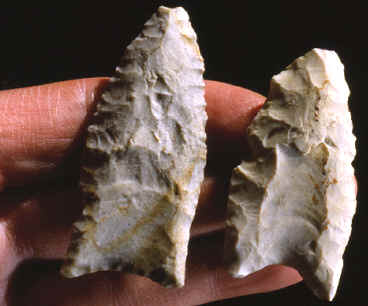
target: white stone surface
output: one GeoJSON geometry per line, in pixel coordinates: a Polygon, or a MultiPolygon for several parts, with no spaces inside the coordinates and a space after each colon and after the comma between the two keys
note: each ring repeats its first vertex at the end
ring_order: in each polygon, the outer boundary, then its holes
{"type": "Polygon", "coordinates": [[[82,163],[81,185],[86,205],[81,219],[75,225],[77,229],[68,254],[69,259],[62,268],[62,273],[68,277],[74,277],[87,273],[104,270],[124,270],[147,276],[166,286],[183,286],[190,228],[195,212],[206,161],[205,128],[206,119],[203,75],[204,65],[196,40],[196,35],[190,24],[188,15],[183,8],[172,9],[161,7],[146,24],[142,32],[127,48],[113,77],[103,93],[92,123],[88,128],[85,153],[82,163]]]}
{"type": "Polygon", "coordinates": [[[248,131],[253,157],[243,162],[234,170],[231,183],[228,207],[227,234],[225,251],[231,274],[236,277],[242,277],[272,264],[284,264],[296,268],[302,275],[306,283],[319,298],[332,300],[337,288],[343,264],[342,257],[350,236],[352,219],[356,209],[356,199],[353,168],[351,164],[355,155],[355,138],[352,133],[352,123],[348,107],[349,90],[344,77],[344,68],[336,53],[332,51],[314,49],[295,61],[282,72],[272,78],[269,96],[266,103],[256,116],[248,131]]]}

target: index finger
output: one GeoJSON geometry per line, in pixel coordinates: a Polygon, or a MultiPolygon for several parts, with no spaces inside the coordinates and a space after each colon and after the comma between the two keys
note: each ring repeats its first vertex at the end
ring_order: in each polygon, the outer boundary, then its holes
{"type": "MultiPolygon", "coordinates": [[[[108,80],[107,78],[87,78],[12,90],[0,91],[0,190],[6,186],[20,185],[50,173],[60,166],[80,142],[81,135],[94,108],[96,98],[101,90],[108,80]]],[[[264,101],[263,97],[255,93],[242,88],[214,81],[206,81],[206,96],[208,117],[207,132],[210,148],[212,143],[218,148],[224,145],[237,147],[241,141],[241,134],[244,133],[244,129],[264,101]]]]}
{"type": "Polygon", "coordinates": [[[54,170],[73,150],[77,144],[88,117],[93,110],[95,98],[107,80],[106,78],[89,78],[55,83],[11,90],[0,91],[0,189],[8,186],[21,185],[54,170]]]}

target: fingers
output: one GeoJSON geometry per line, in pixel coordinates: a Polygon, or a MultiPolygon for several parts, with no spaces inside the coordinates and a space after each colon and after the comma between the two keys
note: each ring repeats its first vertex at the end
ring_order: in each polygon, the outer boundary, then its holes
{"type": "Polygon", "coordinates": [[[264,97],[252,91],[239,87],[215,81],[206,81],[206,95],[208,120],[206,128],[207,136],[207,145],[208,151],[206,172],[210,175],[228,176],[231,171],[240,161],[242,157],[246,154],[247,146],[245,135],[246,128],[247,128],[257,112],[262,106],[265,101],[264,97]]]}
{"type": "Polygon", "coordinates": [[[12,271],[13,267],[22,261],[34,258],[45,259],[59,259],[64,257],[70,241],[71,227],[72,223],[78,218],[81,213],[82,207],[79,194],[75,191],[63,191],[52,189],[42,194],[19,194],[19,190],[16,194],[7,192],[0,195],[0,238],[3,242],[2,247],[0,244],[0,259],[6,261],[5,266],[10,267],[8,272],[0,268],[0,279],[6,279],[12,271]]]}
{"type": "MultiPolygon", "coordinates": [[[[19,185],[54,170],[76,146],[89,115],[93,110],[95,92],[105,83],[107,79],[87,79],[46,85],[41,88],[36,87],[5,92],[0,92],[0,100],[5,101],[0,107],[5,111],[1,114],[9,120],[0,120],[0,145],[3,145],[0,154],[0,188],[6,185],[19,185]],[[6,125],[11,122],[15,122],[11,129],[6,125]]],[[[65,193],[56,191],[45,195],[35,195],[30,198],[23,195],[3,194],[0,213],[5,221],[1,225],[6,233],[2,236],[11,237],[4,243],[8,247],[0,249],[2,258],[8,258],[9,272],[1,271],[1,276],[4,280],[13,268],[20,262],[27,258],[46,258],[51,259],[63,257],[69,242],[70,225],[81,212],[80,201],[76,193],[65,193]],[[15,255],[7,256],[5,250],[11,250],[15,255]]],[[[221,143],[229,138],[241,145],[241,137],[234,135],[244,128],[240,123],[244,124],[254,114],[239,116],[239,112],[231,112],[228,106],[243,94],[248,95],[248,91],[237,88],[233,88],[237,93],[231,94],[232,86],[218,83],[225,91],[223,99],[228,99],[227,103],[221,103],[221,92],[216,89],[215,82],[208,82],[209,86],[206,95],[209,118],[207,129],[210,143],[221,143]],[[227,120],[236,113],[233,126],[226,130],[227,120]],[[211,109],[212,104],[222,110],[223,118],[211,109]]],[[[220,177],[213,176],[204,182],[202,190],[198,214],[193,226],[193,235],[198,235],[223,227],[224,212],[228,177],[222,173],[220,177]]],[[[209,145],[209,155],[214,155],[210,152],[223,152],[209,145]]],[[[227,175],[231,167],[227,166],[227,175]]]]}
{"type": "Polygon", "coordinates": [[[238,296],[271,291],[285,287],[303,280],[297,272],[291,268],[279,265],[272,266],[252,274],[244,278],[236,279],[230,276],[223,264],[223,256],[222,252],[224,243],[224,232],[220,231],[207,236],[203,236],[192,241],[188,258],[189,263],[187,280],[188,280],[187,290],[190,290],[193,296],[198,296],[198,300],[190,301],[189,305],[196,305],[238,296]]]}
{"type": "Polygon", "coordinates": [[[43,173],[49,173],[64,159],[77,143],[79,137],[86,123],[86,119],[93,110],[93,103],[100,89],[107,80],[103,78],[91,78],[57,83],[5,91],[0,91],[0,189],[10,185],[18,185],[31,180],[43,173]]]}
{"type": "MultiPolygon", "coordinates": [[[[53,305],[57,306],[64,305],[157,305],[196,305],[232,297],[254,293],[275,290],[298,282],[302,279],[295,270],[281,266],[272,266],[241,279],[235,279],[229,276],[222,265],[222,256],[220,250],[223,243],[223,234],[219,233],[209,237],[198,239],[191,244],[189,253],[186,285],[182,288],[172,289],[166,289],[145,278],[129,274],[114,272],[102,272],[84,276],[76,279],[64,279],[58,275],[56,264],[53,269],[48,269],[42,276],[35,280],[29,282],[24,292],[18,292],[18,296],[23,298],[22,302],[17,299],[17,305],[53,305]]],[[[14,282],[20,281],[22,274],[21,268],[18,273],[18,278],[14,282]]]]}
{"type": "Polygon", "coordinates": [[[206,177],[201,186],[201,190],[194,220],[191,229],[191,236],[194,237],[225,228],[226,206],[228,194],[229,177],[225,176],[221,177],[206,177]]]}
{"type": "MultiPolygon", "coordinates": [[[[18,305],[14,303],[5,302],[16,267],[25,260],[37,258],[60,258],[60,254],[64,254],[69,242],[69,235],[71,228],[71,224],[80,213],[81,208],[76,196],[73,192],[65,193],[61,193],[50,189],[50,193],[45,195],[21,193],[19,190],[15,192],[5,192],[0,195],[0,301],[0,305],[18,305]]],[[[38,273],[41,267],[31,267],[38,273]]]]}
{"type": "MultiPolygon", "coordinates": [[[[95,101],[106,82],[107,78],[89,78],[5,91],[0,91],[0,189],[5,186],[20,185],[33,180],[43,174],[48,174],[56,169],[68,156],[79,143],[81,134],[95,105],[95,101]]],[[[248,90],[218,82],[208,81],[206,85],[206,94],[208,118],[207,128],[210,154],[225,145],[230,148],[241,146],[244,129],[263,102],[264,98],[248,90]]]]}
{"type": "MultiPolygon", "coordinates": [[[[0,279],[9,280],[8,292],[1,290],[8,299],[25,296],[25,305],[73,305],[91,305],[91,300],[97,305],[113,305],[114,301],[129,305],[127,301],[131,301],[131,305],[184,305],[201,304],[209,301],[267,290],[273,290],[300,280],[300,276],[288,268],[269,268],[246,279],[232,279],[222,266],[221,250],[223,249],[223,235],[202,236],[191,243],[188,261],[189,266],[186,287],[181,289],[165,289],[144,278],[127,274],[113,273],[99,273],[70,280],[59,276],[60,259],[64,258],[69,243],[71,223],[79,216],[81,209],[79,195],[74,191],[64,192],[52,189],[49,193],[41,195],[3,194],[1,200],[2,204],[0,214],[2,229],[5,233],[0,237],[5,238],[0,253],[4,265],[9,271],[1,270],[0,279]],[[16,273],[11,274],[17,265],[19,267],[16,273]],[[59,260],[49,263],[45,260],[59,260]],[[37,284],[28,290],[31,284],[37,284]]],[[[214,193],[213,189],[219,190],[222,183],[212,179],[205,183],[201,197],[202,215],[210,205],[214,193]]],[[[205,230],[198,222],[196,232],[202,233],[213,228],[207,227],[212,221],[204,222],[205,230]]],[[[222,221],[224,217],[223,209],[219,207],[214,219],[222,221]]],[[[22,305],[17,299],[13,304],[22,305]]],[[[212,210],[206,211],[210,215],[212,210]]]]}
{"type": "Polygon", "coordinates": [[[265,97],[244,88],[239,87],[216,81],[206,81],[206,95],[208,120],[206,130],[209,144],[218,146],[213,150],[240,150],[244,145],[244,140],[245,130],[252,120],[257,112],[265,102],[265,97]]]}

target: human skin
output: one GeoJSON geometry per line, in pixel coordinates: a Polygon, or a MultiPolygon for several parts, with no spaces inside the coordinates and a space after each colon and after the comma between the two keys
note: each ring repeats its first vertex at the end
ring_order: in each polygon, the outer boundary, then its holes
{"type": "Polygon", "coordinates": [[[119,272],[100,272],[73,279],[66,279],[59,275],[60,263],[65,258],[73,223],[81,213],[82,207],[78,187],[78,164],[84,130],[93,111],[101,90],[107,82],[107,78],[89,78],[62,82],[0,92],[0,296],[1,306],[26,305],[44,306],[151,305],[196,305],[238,296],[275,290],[300,282],[302,278],[294,269],[279,265],[270,266],[245,278],[235,279],[227,273],[222,261],[223,236],[227,191],[232,168],[238,163],[242,155],[247,154],[247,148],[244,138],[245,129],[266,99],[262,96],[246,89],[214,81],[206,81],[208,160],[205,179],[202,185],[196,217],[192,226],[187,267],[186,285],[182,288],[168,289],[140,276],[119,272]]]}

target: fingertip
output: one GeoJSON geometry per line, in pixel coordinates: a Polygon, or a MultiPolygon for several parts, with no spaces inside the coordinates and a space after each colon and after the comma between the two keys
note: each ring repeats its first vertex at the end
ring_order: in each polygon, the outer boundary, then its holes
{"type": "Polygon", "coordinates": [[[242,146],[245,130],[264,103],[266,98],[259,94],[250,90],[240,87],[216,81],[210,81],[206,81],[206,91],[205,96],[207,104],[207,108],[208,120],[206,129],[208,137],[218,143],[235,145],[236,146],[242,146]]]}
{"type": "Polygon", "coordinates": [[[256,273],[262,274],[262,291],[265,292],[273,291],[293,285],[303,280],[303,279],[297,270],[291,267],[283,265],[271,265],[256,273]]]}
{"type": "Polygon", "coordinates": [[[300,282],[302,279],[298,272],[293,268],[281,265],[272,265],[251,274],[243,278],[232,278],[225,269],[220,269],[217,274],[214,280],[216,283],[215,288],[216,286],[218,292],[216,298],[212,298],[211,301],[219,299],[224,299],[233,298],[246,295],[271,292],[277,290],[282,289],[300,282]]]}

